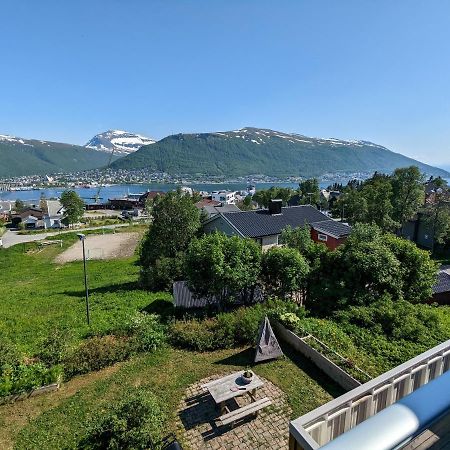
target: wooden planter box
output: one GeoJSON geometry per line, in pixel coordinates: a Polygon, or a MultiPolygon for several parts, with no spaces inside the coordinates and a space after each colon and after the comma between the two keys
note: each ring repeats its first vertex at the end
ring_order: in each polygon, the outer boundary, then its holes
{"type": "Polygon", "coordinates": [[[271,323],[277,337],[289,345],[304,356],[310,360],[320,369],[340,386],[347,391],[349,391],[361,385],[361,383],[350,375],[340,367],[306,343],[304,339],[301,338],[277,321],[271,319],[271,323]]]}

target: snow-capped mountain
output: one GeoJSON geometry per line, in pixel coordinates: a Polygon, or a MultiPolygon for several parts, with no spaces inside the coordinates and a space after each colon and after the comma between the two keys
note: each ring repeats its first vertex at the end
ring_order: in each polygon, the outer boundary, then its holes
{"type": "Polygon", "coordinates": [[[426,174],[447,177],[449,172],[425,164],[389,150],[383,146],[363,140],[346,140],[331,138],[317,138],[260,128],[246,127],[238,130],[201,133],[179,134],[168,136],[149,146],[144,146],[137,151],[114,162],[111,166],[118,169],[136,169],[145,168],[174,175],[183,174],[201,174],[231,178],[260,174],[282,178],[295,176],[307,178],[318,177],[332,173],[368,173],[376,171],[390,173],[397,168],[415,165],[426,174]]]}
{"type": "Polygon", "coordinates": [[[210,133],[212,134],[224,137],[233,138],[239,138],[257,145],[270,143],[271,139],[276,138],[280,138],[293,144],[298,143],[313,145],[317,145],[326,144],[332,147],[344,146],[359,147],[367,147],[386,148],[382,146],[368,141],[358,140],[345,140],[333,138],[323,138],[309,137],[304,135],[293,133],[288,133],[265,129],[250,127],[232,131],[210,133]]]}
{"type": "Polygon", "coordinates": [[[93,137],[85,146],[85,147],[100,151],[111,152],[114,150],[114,153],[118,155],[126,155],[135,152],[142,146],[152,144],[156,142],[154,139],[137,134],[119,130],[109,130],[93,137]]]}

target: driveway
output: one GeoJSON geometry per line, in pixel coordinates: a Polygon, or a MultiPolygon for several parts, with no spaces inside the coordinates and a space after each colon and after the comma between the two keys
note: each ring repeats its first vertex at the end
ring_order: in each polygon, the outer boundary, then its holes
{"type": "Polygon", "coordinates": [[[130,225],[127,223],[123,224],[119,224],[97,227],[92,227],[80,229],[74,229],[62,231],[52,232],[46,232],[34,234],[20,235],[18,231],[13,231],[9,230],[5,233],[1,239],[4,248],[8,248],[14,245],[19,244],[36,241],[43,240],[51,236],[56,236],[61,234],[72,233],[81,233],[88,230],[92,230],[111,229],[123,227],[127,227],[130,225]]]}

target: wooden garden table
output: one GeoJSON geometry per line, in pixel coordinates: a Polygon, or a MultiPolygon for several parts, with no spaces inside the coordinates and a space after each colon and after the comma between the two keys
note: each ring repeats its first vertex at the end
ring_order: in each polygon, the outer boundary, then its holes
{"type": "Polygon", "coordinates": [[[251,382],[247,384],[244,383],[241,378],[244,371],[240,371],[203,385],[202,388],[207,389],[215,402],[220,408],[221,415],[229,411],[225,403],[230,399],[248,394],[252,402],[256,402],[256,390],[264,385],[264,382],[253,372],[253,378],[251,382]]]}

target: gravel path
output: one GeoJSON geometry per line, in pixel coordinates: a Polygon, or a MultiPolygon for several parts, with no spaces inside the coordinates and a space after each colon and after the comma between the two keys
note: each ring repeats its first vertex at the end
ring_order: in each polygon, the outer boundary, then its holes
{"type": "MultiPolygon", "coordinates": [[[[133,256],[140,237],[140,233],[118,233],[116,234],[94,235],[86,235],[85,243],[86,255],[87,259],[106,259],[123,258],[133,256]]],[[[82,246],[81,242],[77,242],[55,258],[55,262],[63,264],[68,262],[82,260],[82,246]]]]}
{"type": "MultiPolygon", "coordinates": [[[[67,229],[63,231],[59,231],[53,232],[54,231],[32,234],[20,235],[18,231],[13,231],[9,230],[4,234],[2,238],[2,242],[3,248],[8,248],[14,245],[23,243],[36,241],[43,240],[51,236],[56,236],[60,234],[71,233],[82,233],[88,230],[94,230],[109,229],[120,228],[129,226],[129,224],[115,224],[111,225],[96,227],[91,227],[76,229],[67,229]]],[[[0,248],[2,247],[0,244],[0,248]]]]}

